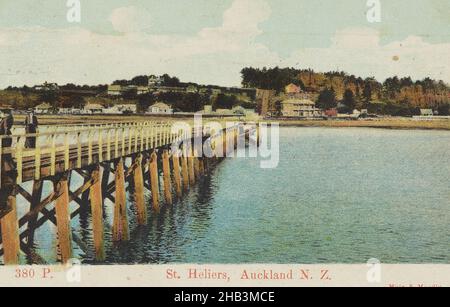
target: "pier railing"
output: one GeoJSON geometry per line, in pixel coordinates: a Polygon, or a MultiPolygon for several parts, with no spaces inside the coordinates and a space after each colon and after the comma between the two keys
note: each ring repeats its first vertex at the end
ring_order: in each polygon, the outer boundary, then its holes
{"type": "MultiPolygon", "coordinates": [[[[170,123],[150,122],[142,122],[138,123],[127,123],[64,127],[59,129],[50,127],[48,131],[30,134],[17,134],[0,136],[0,159],[6,155],[10,155],[16,165],[18,184],[33,179],[38,180],[46,176],[53,176],[59,172],[63,172],[72,169],[79,169],[92,164],[128,156],[140,152],[171,144],[178,139],[189,136],[172,132],[172,127],[170,123]],[[30,138],[35,139],[35,148],[26,148],[26,141],[30,138]],[[10,139],[12,145],[8,147],[2,147],[4,139],[10,139]]],[[[1,168],[4,161],[0,161],[1,168]]]]}

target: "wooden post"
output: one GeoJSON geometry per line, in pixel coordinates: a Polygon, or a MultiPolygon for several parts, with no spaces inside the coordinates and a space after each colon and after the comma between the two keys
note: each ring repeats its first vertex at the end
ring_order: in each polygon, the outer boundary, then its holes
{"type": "Polygon", "coordinates": [[[62,263],[67,263],[71,259],[72,255],[72,249],[71,228],[70,221],[69,198],[69,189],[67,177],[67,174],[64,174],[57,184],[56,190],[58,195],[55,206],[57,225],[57,233],[59,249],[62,263]]]}
{"type": "Polygon", "coordinates": [[[198,180],[200,177],[200,163],[199,159],[197,155],[197,150],[195,150],[194,153],[193,160],[194,168],[194,172],[196,180],[198,180]]]}
{"type": "Polygon", "coordinates": [[[81,132],[77,133],[77,167],[79,170],[82,166],[82,152],[81,137],[80,133],[81,132]]]}
{"type": "Polygon", "coordinates": [[[19,139],[17,144],[16,147],[16,154],[15,152],[16,158],[16,168],[17,174],[16,183],[21,185],[23,177],[23,146],[19,139]]]}
{"type": "MultiPolygon", "coordinates": [[[[65,171],[69,170],[70,166],[70,148],[69,139],[69,135],[70,134],[66,133],[64,139],[65,137],[64,144],[65,142],[64,153],[64,167],[65,171]]],[[[40,149],[39,150],[40,152],[40,149]]],[[[39,177],[40,179],[40,176],[39,177]]]]}
{"type": "Polygon", "coordinates": [[[114,221],[113,226],[113,241],[125,241],[129,240],[128,223],[126,201],[125,181],[124,168],[124,164],[123,159],[120,159],[116,166],[115,175],[115,183],[116,187],[115,200],[114,221]]]}
{"type": "Polygon", "coordinates": [[[54,133],[51,137],[51,171],[50,169],[51,176],[54,176],[56,172],[56,136],[54,133]]]}
{"type": "Polygon", "coordinates": [[[257,125],[256,133],[257,143],[257,147],[260,147],[261,139],[261,137],[260,130],[261,132],[260,125],[257,125]]]}
{"type": "Polygon", "coordinates": [[[4,252],[3,259],[5,265],[17,265],[19,261],[20,248],[19,231],[16,204],[16,194],[14,190],[13,193],[7,197],[7,206],[12,210],[0,220],[2,236],[2,243],[4,252]]]}
{"type": "Polygon", "coordinates": [[[93,183],[90,189],[90,198],[92,219],[93,229],[93,235],[95,251],[96,260],[101,261],[105,260],[104,241],[103,208],[102,185],[102,180],[100,172],[100,168],[101,167],[97,166],[91,173],[91,178],[93,183]]]}
{"type": "Polygon", "coordinates": [[[91,129],[88,133],[88,165],[92,164],[93,158],[93,151],[92,136],[93,132],[91,129]]]}
{"type": "Polygon", "coordinates": [[[195,185],[196,179],[195,175],[194,158],[192,151],[192,149],[189,149],[189,157],[187,158],[188,160],[189,180],[191,186],[195,185]]]}
{"type": "Polygon", "coordinates": [[[198,157],[199,165],[199,172],[200,176],[203,176],[205,173],[205,167],[204,158],[200,157],[199,159],[198,157]]]}
{"type": "Polygon", "coordinates": [[[182,197],[182,184],[180,172],[180,166],[178,153],[173,153],[172,157],[173,165],[174,178],[177,197],[180,198],[182,197]]]}
{"type": "MultiPolygon", "coordinates": [[[[30,204],[30,211],[37,207],[40,204],[41,200],[42,193],[43,187],[43,181],[41,180],[35,180],[33,183],[33,187],[30,204]]],[[[34,236],[36,227],[36,223],[38,219],[38,215],[36,215],[32,217],[31,216],[27,226],[28,230],[28,236],[27,243],[29,248],[31,248],[34,243],[34,236]]]]}
{"type": "Polygon", "coordinates": [[[136,158],[135,162],[137,167],[134,170],[134,193],[137,211],[137,217],[139,225],[147,225],[147,208],[145,203],[144,192],[144,182],[142,168],[142,156],[140,153],[136,158]]]}
{"type": "Polygon", "coordinates": [[[157,156],[156,152],[153,152],[149,160],[149,169],[150,177],[151,189],[153,205],[154,210],[159,211],[159,178],[157,160],[157,156]]]}
{"type": "Polygon", "coordinates": [[[168,150],[164,150],[163,155],[163,168],[164,188],[164,193],[166,202],[169,206],[173,204],[172,197],[171,173],[170,168],[170,163],[168,150]]]}
{"type": "Polygon", "coordinates": [[[227,145],[228,145],[227,138],[227,130],[223,130],[222,134],[222,138],[223,146],[222,144],[223,152],[223,158],[226,158],[228,152],[227,145]]]}
{"type": "Polygon", "coordinates": [[[185,190],[188,190],[189,186],[189,179],[188,162],[187,157],[186,150],[185,150],[183,155],[181,159],[182,159],[182,172],[183,182],[183,186],[185,190]]]}

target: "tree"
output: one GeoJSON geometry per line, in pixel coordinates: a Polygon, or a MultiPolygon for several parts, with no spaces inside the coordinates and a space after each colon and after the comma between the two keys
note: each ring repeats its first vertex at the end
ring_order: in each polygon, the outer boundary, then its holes
{"type": "Polygon", "coordinates": [[[439,106],[437,110],[438,110],[439,115],[444,116],[449,116],[450,114],[450,104],[443,104],[439,106]]]}
{"type": "Polygon", "coordinates": [[[337,107],[336,94],[333,88],[330,89],[326,88],[320,92],[317,102],[317,106],[320,108],[325,110],[335,108],[337,107]]]}
{"type": "Polygon", "coordinates": [[[355,109],[356,105],[355,97],[353,91],[349,89],[347,89],[344,93],[343,101],[342,102],[346,107],[349,112],[351,112],[355,109]]]}
{"type": "Polygon", "coordinates": [[[176,77],[172,77],[167,74],[164,74],[162,77],[163,81],[163,85],[165,86],[172,87],[176,87],[180,86],[180,80],[176,77]]]}
{"type": "Polygon", "coordinates": [[[372,88],[371,84],[367,82],[364,87],[363,93],[363,97],[364,103],[366,106],[369,105],[372,99],[372,93],[373,95],[372,88]]]}
{"type": "Polygon", "coordinates": [[[145,112],[150,106],[156,102],[156,100],[155,96],[151,93],[146,93],[148,94],[141,95],[139,96],[137,104],[138,112],[145,112]]]}
{"type": "Polygon", "coordinates": [[[60,99],[60,96],[58,92],[51,90],[47,90],[49,91],[44,91],[40,93],[39,97],[39,101],[41,102],[45,102],[49,103],[55,110],[58,107],[57,104],[60,99]]]}
{"type": "Polygon", "coordinates": [[[215,99],[213,102],[213,108],[214,110],[219,109],[230,109],[236,105],[240,104],[239,103],[239,101],[236,96],[232,95],[219,94],[215,99]]]}
{"type": "Polygon", "coordinates": [[[147,86],[148,84],[149,77],[147,76],[137,76],[133,78],[130,83],[133,85],[140,86],[147,86]]]}

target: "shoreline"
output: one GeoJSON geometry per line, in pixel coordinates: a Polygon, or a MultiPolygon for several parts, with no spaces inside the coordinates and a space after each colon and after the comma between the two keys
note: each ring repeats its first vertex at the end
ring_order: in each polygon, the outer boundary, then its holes
{"type": "MultiPolygon", "coordinates": [[[[368,128],[398,130],[431,130],[450,131],[450,119],[434,120],[420,120],[409,118],[378,118],[380,119],[360,120],[341,120],[337,119],[323,120],[289,120],[281,119],[257,120],[256,122],[273,123],[279,123],[281,127],[318,127],[341,128],[368,128]]],[[[192,119],[192,116],[177,117],[171,116],[132,115],[122,116],[118,115],[114,116],[94,115],[70,116],[38,115],[38,119],[41,125],[54,125],[105,124],[115,122],[130,122],[146,120],[155,121],[177,121],[185,119],[192,119]]],[[[209,117],[209,119],[221,122],[226,121],[246,121],[246,119],[240,119],[236,117],[222,118],[224,117],[209,117]]],[[[19,125],[23,123],[25,116],[20,115],[15,117],[15,125],[19,125]]],[[[247,119],[248,122],[255,122],[255,120],[247,119]]]]}
{"type": "MultiPolygon", "coordinates": [[[[422,121],[410,119],[382,119],[380,120],[356,120],[352,121],[336,120],[319,120],[321,121],[307,120],[283,121],[279,121],[280,127],[305,127],[346,128],[371,128],[378,129],[401,130],[429,130],[450,131],[450,120],[438,120],[422,121]]],[[[269,122],[278,122],[275,120],[270,120],[269,122]]]]}

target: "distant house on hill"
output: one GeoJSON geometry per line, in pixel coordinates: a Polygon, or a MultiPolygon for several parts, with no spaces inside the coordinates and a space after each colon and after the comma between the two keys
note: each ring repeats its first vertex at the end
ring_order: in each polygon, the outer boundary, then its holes
{"type": "Polygon", "coordinates": [[[148,86],[152,88],[155,87],[161,86],[162,85],[164,81],[163,78],[152,75],[152,76],[149,77],[148,82],[148,86]]]}
{"type": "Polygon", "coordinates": [[[168,105],[164,103],[160,102],[159,102],[149,107],[148,112],[148,113],[161,114],[173,114],[173,109],[168,105]]]}
{"type": "Polygon", "coordinates": [[[153,90],[158,93],[167,93],[171,92],[176,93],[184,93],[186,92],[186,88],[182,87],[176,87],[160,86],[156,86],[158,87],[154,87],[153,90]]]}
{"type": "Polygon", "coordinates": [[[45,102],[38,105],[34,108],[35,113],[38,114],[47,114],[51,113],[52,107],[49,103],[45,102]]]}
{"type": "Polygon", "coordinates": [[[60,89],[58,85],[55,83],[51,83],[45,82],[44,84],[40,85],[34,87],[34,90],[39,91],[58,91],[60,89]]]}
{"type": "Polygon", "coordinates": [[[432,109],[422,109],[420,110],[421,116],[433,116],[434,114],[432,109]]]}
{"type": "Polygon", "coordinates": [[[137,113],[137,108],[136,104],[117,104],[109,108],[104,109],[103,112],[103,113],[110,114],[132,114],[137,113]]]}
{"type": "Polygon", "coordinates": [[[120,85],[108,85],[108,89],[107,94],[113,96],[118,96],[122,95],[123,91],[122,86],[120,85]]]}
{"type": "Polygon", "coordinates": [[[314,102],[308,99],[288,99],[281,102],[282,110],[282,115],[285,117],[311,117],[322,116],[322,111],[316,108],[314,102]]]}
{"type": "Polygon", "coordinates": [[[137,94],[140,95],[146,94],[149,93],[149,88],[146,86],[138,86],[137,89],[137,94]]]}
{"type": "Polygon", "coordinates": [[[89,114],[101,114],[105,108],[100,104],[94,103],[88,103],[84,108],[84,113],[89,114]]]}
{"type": "Polygon", "coordinates": [[[302,92],[300,87],[292,83],[285,87],[285,92],[287,95],[294,94],[298,94],[302,92]]]}
{"type": "Polygon", "coordinates": [[[72,114],[70,115],[77,114],[81,114],[81,110],[79,108],[71,107],[61,107],[63,108],[58,108],[58,114],[65,114],[67,115],[72,114]]]}
{"type": "Polygon", "coordinates": [[[197,86],[193,85],[189,85],[186,89],[186,92],[189,93],[198,93],[198,91],[199,91],[197,86]]]}

